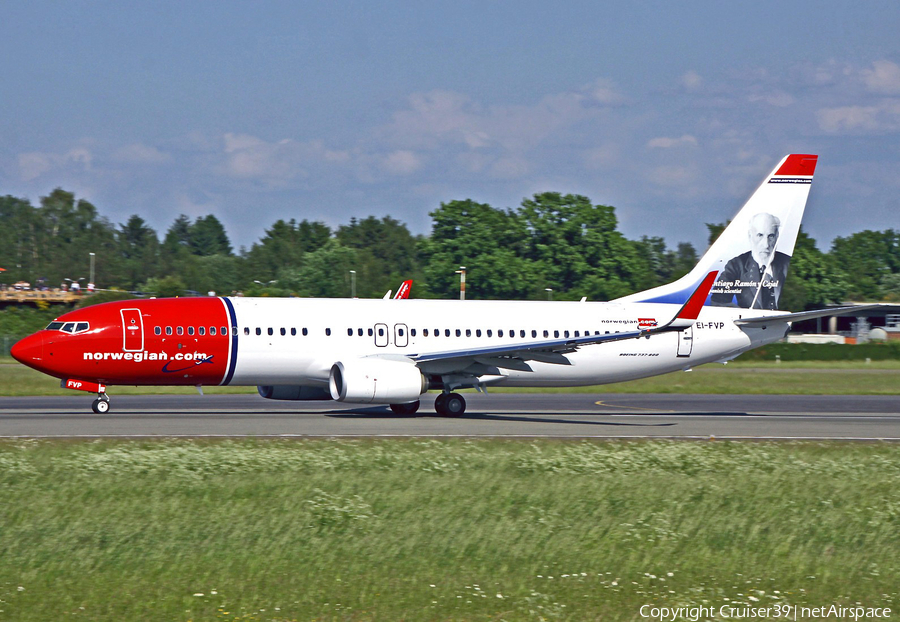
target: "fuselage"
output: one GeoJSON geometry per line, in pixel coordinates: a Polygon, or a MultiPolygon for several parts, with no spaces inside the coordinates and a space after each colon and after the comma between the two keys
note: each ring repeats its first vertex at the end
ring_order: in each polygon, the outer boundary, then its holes
{"type": "MultiPolygon", "coordinates": [[[[663,323],[677,311],[677,305],[657,303],[632,303],[465,301],[209,297],[136,300],[102,304],[66,313],[47,328],[16,344],[13,354],[21,362],[60,379],[76,378],[109,385],[327,385],[334,362],[374,357],[405,359],[427,354],[486,348],[633,331],[663,323]]],[[[782,338],[785,330],[737,327],[733,320],[761,313],[757,311],[706,306],[690,329],[608,343],[585,345],[552,361],[530,360],[526,364],[501,366],[493,374],[482,374],[490,384],[524,387],[574,386],[618,382],[685,369],[704,363],[730,359],[748,349],[782,338]]],[[[460,371],[438,361],[419,365],[424,374],[435,377],[460,371]]],[[[476,360],[489,367],[495,359],[476,360]]]]}

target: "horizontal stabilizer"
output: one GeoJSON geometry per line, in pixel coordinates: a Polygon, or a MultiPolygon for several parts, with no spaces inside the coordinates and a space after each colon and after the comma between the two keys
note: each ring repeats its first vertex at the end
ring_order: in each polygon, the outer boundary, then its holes
{"type": "Polygon", "coordinates": [[[851,315],[875,309],[896,308],[896,305],[881,303],[877,304],[859,305],[792,313],[786,313],[775,315],[770,315],[752,318],[743,318],[735,320],[734,323],[739,326],[757,326],[775,323],[776,322],[793,322],[824,317],[847,315],[851,315]]]}

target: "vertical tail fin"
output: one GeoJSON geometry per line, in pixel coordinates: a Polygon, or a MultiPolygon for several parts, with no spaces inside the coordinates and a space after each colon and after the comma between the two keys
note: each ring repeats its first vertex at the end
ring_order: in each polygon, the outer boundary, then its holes
{"type": "Polygon", "coordinates": [[[802,219],[817,161],[817,155],[792,154],[785,157],[767,177],[690,273],[675,282],[618,299],[630,302],[659,302],[683,304],[710,272],[718,271],[718,276],[705,303],[709,305],[751,308],[777,309],[780,296],[802,219]]]}

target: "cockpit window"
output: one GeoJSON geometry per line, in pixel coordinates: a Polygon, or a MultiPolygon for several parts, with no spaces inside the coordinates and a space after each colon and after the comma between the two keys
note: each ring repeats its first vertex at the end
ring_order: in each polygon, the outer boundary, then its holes
{"type": "Polygon", "coordinates": [[[67,322],[53,321],[46,328],[46,330],[57,330],[71,334],[75,334],[88,331],[90,327],[88,322],[67,322]]]}

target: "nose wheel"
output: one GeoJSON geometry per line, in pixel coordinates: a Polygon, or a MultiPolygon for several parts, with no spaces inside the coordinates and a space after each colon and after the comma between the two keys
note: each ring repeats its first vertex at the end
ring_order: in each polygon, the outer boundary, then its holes
{"type": "Polygon", "coordinates": [[[441,393],[435,400],[435,409],[438,415],[446,417],[459,417],[465,412],[466,406],[466,401],[461,395],[454,393],[441,393]]]}
{"type": "Polygon", "coordinates": [[[110,408],[110,400],[108,396],[104,393],[98,395],[98,397],[93,401],[92,405],[92,409],[94,413],[99,414],[104,414],[108,412],[110,408]]]}

